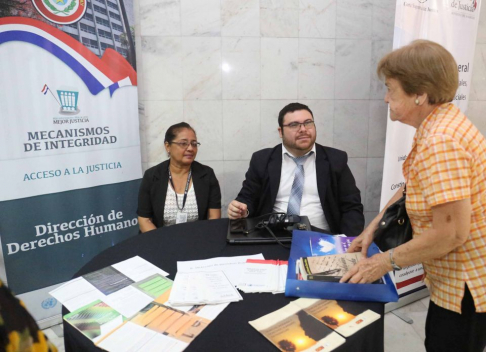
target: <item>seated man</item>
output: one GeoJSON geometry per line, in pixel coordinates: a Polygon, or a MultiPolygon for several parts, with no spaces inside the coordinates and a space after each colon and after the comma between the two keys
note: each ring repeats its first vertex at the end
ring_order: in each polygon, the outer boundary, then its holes
{"type": "Polygon", "coordinates": [[[345,234],[349,236],[357,236],[362,232],[364,225],[363,207],[359,190],[356,186],[354,178],[347,164],[347,154],[340,150],[315,144],[316,132],[312,111],[305,105],[298,103],[291,103],[280,111],[278,119],[279,126],[278,130],[283,143],[273,148],[263,149],[253,154],[243,186],[236,199],[229,204],[227,216],[231,219],[259,216],[265,214],[275,212],[307,216],[312,226],[335,234],[345,234]]]}

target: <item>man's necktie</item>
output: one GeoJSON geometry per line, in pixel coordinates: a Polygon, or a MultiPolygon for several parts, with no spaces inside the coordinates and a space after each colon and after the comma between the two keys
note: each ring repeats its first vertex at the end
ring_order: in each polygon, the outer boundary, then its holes
{"type": "Polygon", "coordinates": [[[303,193],[305,177],[304,170],[304,164],[307,159],[313,152],[311,152],[303,156],[295,158],[288,154],[296,164],[297,166],[295,170],[295,173],[290,195],[288,205],[287,214],[292,215],[300,215],[300,207],[303,193]]]}

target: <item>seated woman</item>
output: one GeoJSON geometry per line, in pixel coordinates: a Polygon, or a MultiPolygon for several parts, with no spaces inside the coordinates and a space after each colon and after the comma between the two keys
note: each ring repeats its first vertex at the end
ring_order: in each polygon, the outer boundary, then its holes
{"type": "Polygon", "coordinates": [[[199,145],[194,129],[188,123],[183,122],[170,126],[166,133],[164,143],[170,159],[149,169],[145,173],[140,187],[137,213],[141,232],[146,232],[164,226],[191,221],[221,218],[221,193],[219,183],[212,169],[195,161],[199,145]]]}

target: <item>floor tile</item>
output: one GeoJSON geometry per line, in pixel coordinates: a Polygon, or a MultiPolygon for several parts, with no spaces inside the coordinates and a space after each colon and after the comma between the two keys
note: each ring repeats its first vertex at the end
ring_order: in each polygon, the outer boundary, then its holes
{"type": "Polygon", "coordinates": [[[390,312],[385,315],[385,352],[408,352],[412,351],[417,352],[421,352],[425,351],[424,343],[422,337],[417,332],[413,326],[422,324],[420,315],[412,324],[406,323],[392,313],[390,312]]]}

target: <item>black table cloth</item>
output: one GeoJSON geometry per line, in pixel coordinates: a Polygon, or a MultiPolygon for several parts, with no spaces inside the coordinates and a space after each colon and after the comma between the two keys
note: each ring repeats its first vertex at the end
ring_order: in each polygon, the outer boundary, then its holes
{"type": "MultiPolygon", "coordinates": [[[[170,273],[169,278],[174,279],[177,267],[177,261],[196,260],[220,257],[246,255],[262,253],[266,259],[275,259],[288,260],[289,250],[277,244],[233,245],[226,243],[228,219],[195,222],[160,228],[156,230],[136,236],[103,251],[83,267],[74,277],[83,275],[117,263],[137,255],[170,273]]],[[[232,303],[187,347],[186,351],[273,351],[278,350],[266,338],[247,323],[254,320],[283,307],[296,298],[283,296],[285,294],[256,293],[248,294],[242,293],[243,301],[232,303]]],[[[346,343],[334,351],[362,351],[379,352],[384,350],[384,303],[362,302],[370,309],[380,314],[381,318],[346,339],[346,343]]],[[[64,322],[65,352],[92,351],[100,351],[91,341],[68,323],[64,322]]],[[[69,312],[63,307],[63,316],[69,312]]]]}

